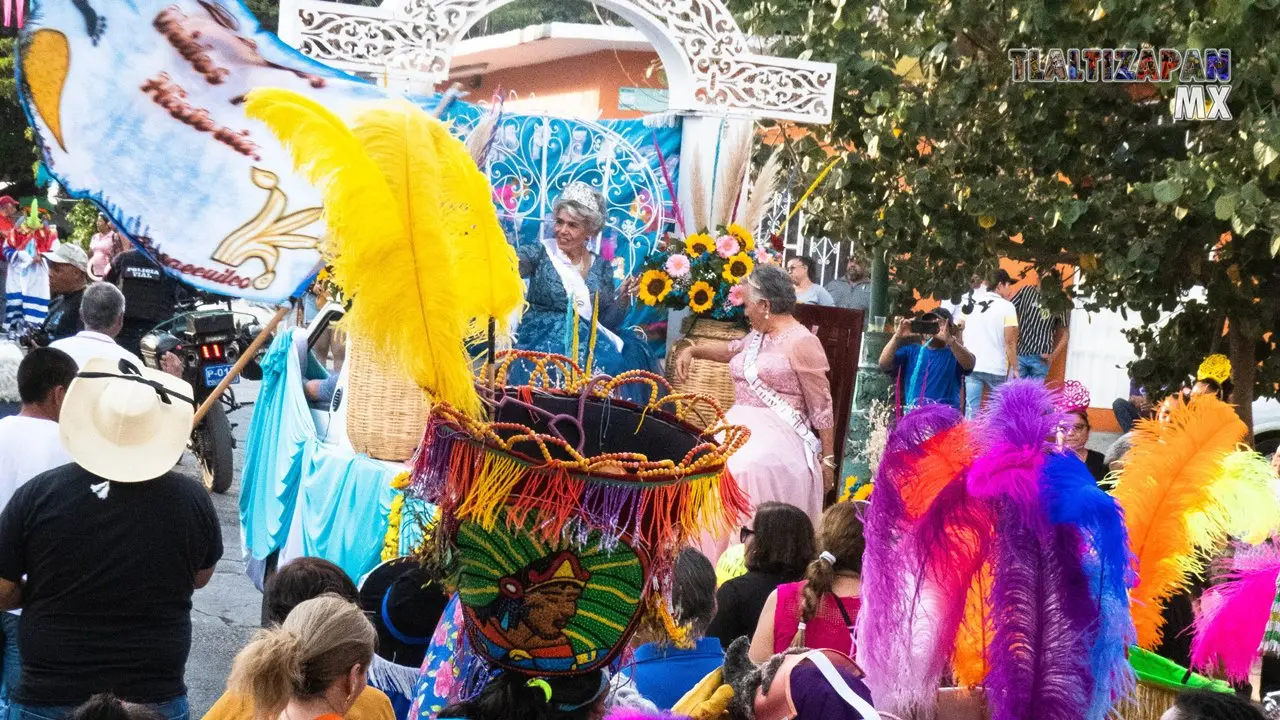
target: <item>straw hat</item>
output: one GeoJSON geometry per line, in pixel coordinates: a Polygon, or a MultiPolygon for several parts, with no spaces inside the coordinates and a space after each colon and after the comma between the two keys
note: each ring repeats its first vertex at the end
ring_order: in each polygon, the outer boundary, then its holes
{"type": "Polygon", "coordinates": [[[62,442],[78,465],[100,477],[117,482],[142,482],[161,476],[176,465],[186,447],[191,430],[195,407],[190,384],[169,374],[135,366],[131,361],[96,358],[87,362],[69,388],[61,412],[59,424],[62,442]]]}

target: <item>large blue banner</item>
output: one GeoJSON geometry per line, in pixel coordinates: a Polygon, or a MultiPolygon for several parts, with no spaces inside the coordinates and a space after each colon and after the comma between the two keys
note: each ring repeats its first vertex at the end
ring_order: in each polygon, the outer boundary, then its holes
{"type": "MultiPolygon", "coordinates": [[[[308,285],[321,263],[319,245],[325,234],[320,195],[294,169],[290,158],[271,132],[244,114],[243,95],[257,87],[281,87],[305,94],[349,121],[366,103],[388,97],[382,88],[308,60],[262,28],[237,0],[34,0],[31,15],[21,35],[17,72],[25,108],[49,170],[73,197],[93,199],[137,243],[184,281],[209,291],[279,303],[308,285]]],[[[670,200],[654,150],[654,133],[639,122],[597,123],[510,114],[503,118],[487,164],[502,218],[518,242],[534,240],[553,200],[570,180],[585,180],[603,191],[610,204],[607,238],[628,268],[647,253],[670,214],[670,200]]],[[[463,132],[480,118],[480,107],[456,102],[446,114],[463,132]]],[[[670,128],[656,132],[670,163],[678,155],[679,131],[670,128]]]]}

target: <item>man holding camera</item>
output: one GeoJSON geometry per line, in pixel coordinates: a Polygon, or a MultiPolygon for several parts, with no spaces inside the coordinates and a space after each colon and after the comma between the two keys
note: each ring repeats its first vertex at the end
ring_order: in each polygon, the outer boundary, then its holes
{"type": "Polygon", "coordinates": [[[879,366],[886,373],[894,374],[900,402],[904,409],[910,409],[926,403],[942,403],[961,410],[961,389],[965,376],[973,370],[976,358],[959,340],[950,310],[941,308],[912,319],[904,319],[900,321],[893,336],[880,355],[879,366]],[[910,338],[917,338],[920,342],[910,342],[910,338]]]}

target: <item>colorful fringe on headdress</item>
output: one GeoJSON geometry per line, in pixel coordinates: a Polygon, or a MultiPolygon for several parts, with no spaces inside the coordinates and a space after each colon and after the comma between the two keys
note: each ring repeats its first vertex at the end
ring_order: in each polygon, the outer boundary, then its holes
{"type": "MultiPolygon", "coordinates": [[[[611,541],[628,534],[661,565],[668,551],[685,547],[706,531],[727,535],[743,521],[751,503],[728,473],[726,459],[750,437],[745,427],[728,425],[714,402],[700,396],[672,393],[664,378],[637,370],[612,379],[589,378],[568,357],[548,356],[538,360],[529,388],[511,389],[495,402],[494,422],[479,422],[445,404],[435,406],[414,469],[415,493],[438,505],[446,516],[492,528],[502,507],[507,509],[510,521],[521,525],[530,511],[539,513],[538,533],[548,540],[558,538],[577,521],[604,531],[611,541]],[[508,413],[532,425],[534,396],[571,398],[580,408],[590,402],[617,404],[613,423],[625,423],[624,404],[611,399],[620,387],[636,385],[661,386],[662,398],[632,412],[639,423],[629,431],[639,434],[645,423],[669,422],[696,439],[683,457],[652,459],[640,452],[585,453],[581,443],[589,429],[579,424],[569,439],[548,426],[537,429],[510,420],[508,413]],[[708,413],[708,405],[718,418],[705,432],[685,423],[693,412],[708,413]],[[553,375],[569,378],[564,390],[553,387],[550,379],[553,375]]],[[[508,352],[500,355],[497,374],[500,383],[513,362],[535,358],[536,353],[508,352]]],[[[558,429],[574,424],[573,416],[557,415],[551,418],[558,429]]]]}
{"type": "MultiPolygon", "coordinates": [[[[1241,513],[1253,514],[1253,509],[1226,504],[1218,491],[1232,486],[1231,497],[1237,492],[1249,492],[1251,473],[1239,474],[1239,468],[1248,469],[1248,462],[1224,476],[1224,461],[1245,435],[1246,427],[1230,406],[1211,396],[1199,396],[1173,410],[1167,423],[1140,421],[1133,434],[1133,443],[1113,494],[1123,510],[1136,563],[1138,584],[1131,593],[1131,609],[1138,635],[1138,645],[1148,650],[1160,645],[1163,629],[1162,609],[1169,598],[1187,588],[1193,576],[1203,570],[1204,554],[1221,549],[1232,532],[1263,524],[1248,520],[1241,513]]],[[[1263,517],[1264,521],[1275,524],[1277,517],[1263,517]]],[[[1272,512],[1264,506],[1264,516],[1272,512]]]]}
{"type": "Polygon", "coordinates": [[[1238,684],[1247,682],[1253,664],[1263,644],[1280,574],[1280,550],[1271,546],[1239,547],[1224,581],[1208,589],[1201,598],[1192,645],[1192,668],[1212,674],[1220,672],[1230,681],[1238,684]]]}

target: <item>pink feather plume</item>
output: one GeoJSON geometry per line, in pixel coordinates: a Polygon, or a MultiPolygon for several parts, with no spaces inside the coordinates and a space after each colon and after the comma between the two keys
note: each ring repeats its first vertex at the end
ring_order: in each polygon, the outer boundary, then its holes
{"type": "Polygon", "coordinates": [[[1253,662],[1257,658],[1277,590],[1277,581],[1280,576],[1280,550],[1272,546],[1240,547],[1225,582],[1213,586],[1202,595],[1192,643],[1192,664],[1194,669],[1212,673],[1220,669],[1231,682],[1247,682],[1253,662]]]}

